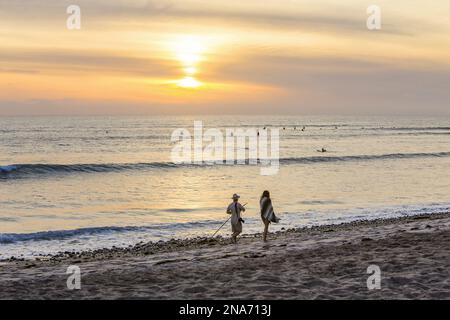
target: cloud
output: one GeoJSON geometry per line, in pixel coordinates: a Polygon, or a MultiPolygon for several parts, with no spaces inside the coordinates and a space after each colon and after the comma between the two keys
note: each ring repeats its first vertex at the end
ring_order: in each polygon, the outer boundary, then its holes
{"type": "Polygon", "coordinates": [[[343,112],[360,114],[383,113],[389,114],[396,113],[413,113],[450,114],[450,108],[446,105],[450,98],[450,88],[447,83],[450,78],[450,68],[428,68],[410,67],[406,68],[393,63],[360,60],[348,58],[304,57],[298,58],[292,57],[288,58],[280,56],[252,56],[241,62],[217,71],[224,81],[237,81],[255,83],[284,89],[286,93],[285,99],[277,104],[277,111],[316,113],[338,113],[343,112]]]}
{"type": "MultiPolygon", "coordinates": [[[[4,84],[11,84],[0,109],[4,112],[31,112],[38,109],[44,113],[87,112],[167,112],[162,105],[146,104],[142,101],[164,101],[155,97],[163,95],[168,107],[174,99],[152,78],[176,79],[180,78],[181,66],[167,44],[177,39],[177,35],[198,30],[200,36],[218,37],[217,45],[199,65],[197,77],[202,81],[228,85],[237,91],[212,92],[217,99],[207,106],[204,90],[186,102],[182,93],[177,101],[182,100],[189,112],[249,112],[330,113],[418,113],[425,112],[449,114],[450,91],[447,83],[450,77],[449,66],[442,53],[448,50],[449,28],[444,19],[448,1],[437,1],[436,6],[444,9],[434,17],[416,14],[403,0],[389,6],[383,19],[383,32],[370,33],[365,27],[366,12],[359,1],[335,2],[333,7],[317,10],[333,1],[278,1],[236,0],[220,1],[182,0],[178,1],[116,0],[76,0],[82,9],[82,31],[70,32],[65,29],[66,8],[73,0],[0,0],[0,18],[5,26],[0,33],[3,48],[0,52],[0,77],[4,84]],[[118,98],[130,101],[92,101],[103,97],[103,92],[122,91],[118,98]],[[73,73],[85,73],[92,82],[80,83],[73,73]],[[96,84],[105,91],[98,94],[91,93],[96,84]],[[244,89],[252,86],[260,88],[259,92],[244,89]],[[273,95],[271,91],[284,93],[282,97],[273,95]],[[38,100],[18,101],[35,96],[38,100]],[[43,81],[43,76],[53,74],[59,77],[48,77],[43,81]],[[91,101],[81,99],[90,96],[91,101]]],[[[422,5],[427,13],[434,12],[422,5]]]]}
{"type": "Polygon", "coordinates": [[[0,68],[0,73],[7,73],[24,74],[38,74],[39,72],[38,70],[24,69],[16,69],[0,68]]]}
{"type": "MultiPolygon", "coordinates": [[[[297,5],[293,6],[291,1],[283,1],[267,3],[259,1],[248,2],[245,6],[241,1],[217,1],[185,0],[181,1],[161,0],[136,0],[132,1],[116,0],[78,0],[77,4],[82,8],[82,17],[92,25],[108,22],[121,27],[130,23],[152,23],[159,19],[173,23],[186,23],[207,24],[216,21],[220,23],[226,22],[229,26],[236,25],[246,25],[258,28],[267,27],[274,29],[285,29],[320,32],[337,33],[367,33],[365,8],[361,5],[352,7],[360,8],[360,10],[347,10],[347,6],[343,5],[340,11],[338,4],[331,7],[325,2],[324,9],[318,12],[310,10],[307,2],[298,1],[297,5]]],[[[6,19],[19,18],[23,21],[27,18],[36,20],[49,19],[65,20],[66,15],[65,9],[74,2],[67,0],[17,0],[13,2],[6,0],[0,0],[3,15],[6,19]]],[[[386,21],[379,33],[411,36],[413,31],[410,25],[420,25],[420,29],[414,29],[414,32],[438,28],[435,22],[425,20],[417,21],[398,15],[395,20],[386,21]]]]}
{"type": "Polygon", "coordinates": [[[174,61],[157,59],[127,56],[125,51],[122,55],[116,54],[114,55],[108,52],[96,52],[85,50],[76,51],[70,50],[23,50],[8,49],[0,52],[0,63],[4,65],[32,65],[34,69],[30,70],[11,68],[1,68],[0,72],[31,73],[46,72],[51,73],[59,70],[65,72],[84,72],[101,71],[105,73],[116,73],[143,76],[159,76],[163,77],[172,76],[179,74],[179,67],[174,61]]]}

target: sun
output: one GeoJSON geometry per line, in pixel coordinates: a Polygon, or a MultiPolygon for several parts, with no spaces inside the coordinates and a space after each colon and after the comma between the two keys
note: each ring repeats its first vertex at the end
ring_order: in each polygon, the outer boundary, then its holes
{"type": "Polygon", "coordinates": [[[200,63],[204,58],[206,47],[203,40],[201,38],[193,36],[182,36],[174,41],[172,48],[174,55],[181,65],[181,69],[184,75],[182,79],[174,81],[178,87],[185,88],[197,88],[203,84],[194,77],[198,72],[200,63]]]}
{"type": "Polygon", "coordinates": [[[205,48],[202,42],[198,37],[190,36],[183,37],[176,43],[174,48],[177,59],[182,63],[184,67],[193,67],[201,61],[205,48]]]}
{"type": "Polygon", "coordinates": [[[179,87],[186,88],[196,88],[200,86],[201,86],[201,82],[197,81],[195,78],[191,77],[186,77],[176,82],[179,87]]]}

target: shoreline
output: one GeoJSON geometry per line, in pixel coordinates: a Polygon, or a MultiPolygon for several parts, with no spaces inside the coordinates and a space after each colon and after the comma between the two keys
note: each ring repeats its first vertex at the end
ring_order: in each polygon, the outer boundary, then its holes
{"type": "Polygon", "coordinates": [[[200,237],[191,239],[141,243],[129,248],[102,249],[77,253],[64,253],[40,260],[4,260],[0,262],[0,299],[22,298],[29,299],[38,298],[77,299],[94,298],[105,299],[126,298],[175,299],[276,299],[354,299],[389,298],[450,299],[450,253],[450,213],[435,213],[431,214],[371,220],[360,220],[354,222],[284,230],[269,234],[269,241],[265,244],[261,239],[261,234],[246,235],[240,238],[237,245],[231,244],[230,238],[216,237],[200,237]],[[82,278],[82,290],[69,291],[66,287],[66,270],[69,265],[80,266],[82,278]],[[368,290],[366,286],[367,268],[370,264],[379,264],[382,274],[382,288],[378,290],[368,290]]]}
{"type": "MultiPolygon", "coordinates": [[[[216,245],[220,246],[232,244],[229,237],[219,235],[215,237],[207,236],[199,236],[191,238],[175,238],[168,240],[142,242],[126,247],[116,247],[77,251],[63,251],[49,255],[36,256],[35,258],[21,258],[13,256],[5,259],[0,259],[0,264],[12,262],[60,262],[66,260],[77,259],[81,258],[86,259],[94,259],[101,258],[105,255],[123,256],[128,255],[146,255],[164,252],[169,252],[181,250],[198,249],[204,247],[210,247],[216,245]]],[[[360,219],[349,222],[336,223],[304,227],[282,229],[271,233],[269,228],[268,240],[291,233],[326,232],[373,225],[374,226],[385,225],[405,221],[431,218],[450,215],[450,212],[437,212],[433,213],[419,214],[400,217],[394,217],[370,219],[360,219]]],[[[241,241],[245,241],[248,239],[255,239],[262,238],[262,233],[243,234],[237,238],[241,241]]]]}

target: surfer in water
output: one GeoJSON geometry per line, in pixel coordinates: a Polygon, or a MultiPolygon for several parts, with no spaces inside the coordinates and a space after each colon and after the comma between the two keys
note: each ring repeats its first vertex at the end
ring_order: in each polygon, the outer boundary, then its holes
{"type": "Polygon", "coordinates": [[[242,224],[244,221],[241,217],[241,212],[245,212],[245,207],[238,202],[240,197],[238,194],[233,194],[232,198],[233,202],[228,206],[227,211],[228,214],[231,214],[232,238],[232,243],[237,243],[237,237],[242,231],[242,224]]]}
{"type": "Polygon", "coordinates": [[[271,222],[278,223],[280,219],[276,217],[273,208],[271,200],[269,191],[265,190],[262,195],[260,200],[261,216],[264,226],[263,241],[267,242],[267,236],[269,225],[271,222]]]}
{"type": "Polygon", "coordinates": [[[322,150],[317,150],[317,152],[319,152],[324,153],[328,151],[324,148],[320,149],[322,150]]]}

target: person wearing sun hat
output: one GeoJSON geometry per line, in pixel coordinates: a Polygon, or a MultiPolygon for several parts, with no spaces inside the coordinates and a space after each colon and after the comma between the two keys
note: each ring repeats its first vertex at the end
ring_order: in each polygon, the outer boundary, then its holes
{"type": "Polygon", "coordinates": [[[241,217],[241,212],[245,212],[245,207],[239,203],[239,198],[241,197],[237,194],[233,194],[232,198],[233,202],[228,206],[227,211],[228,214],[231,214],[232,239],[232,243],[237,243],[237,237],[242,231],[242,224],[243,220],[241,217]]]}

